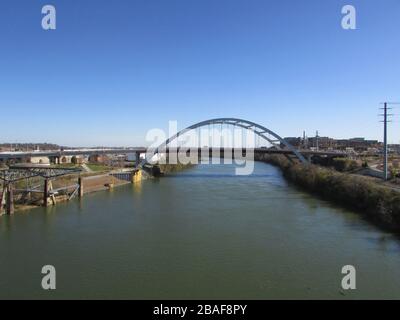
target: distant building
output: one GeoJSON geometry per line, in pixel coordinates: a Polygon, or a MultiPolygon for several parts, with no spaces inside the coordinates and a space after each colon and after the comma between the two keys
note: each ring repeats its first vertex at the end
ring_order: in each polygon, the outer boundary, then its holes
{"type": "Polygon", "coordinates": [[[67,164],[72,163],[72,158],[74,157],[70,156],[61,156],[60,161],[59,159],[60,164],[67,164]]]}
{"type": "Polygon", "coordinates": [[[104,155],[90,155],[89,158],[89,162],[94,163],[105,163],[109,161],[110,160],[108,156],[104,155]]]}
{"type": "MultiPolygon", "coordinates": [[[[359,137],[348,139],[335,139],[328,137],[306,137],[303,133],[303,138],[297,137],[287,137],[283,139],[296,148],[303,149],[309,149],[316,150],[318,145],[318,150],[340,150],[344,151],[353,150],[357,152],[364,152],[382,149],[383,144],[377,140],[366,140],[365,138],[359,137]]],[[[398,148],[394,145],[393,149],[400,151],[400,144],[398,148]]],[[[281,144],[281,147],[284,147],[284,144],[281,144]]]]}
{"type": "MultiPolygon", "coordinates": [[[[302,139],[299,137],[285,137],[284,140],[291,145],[298,148],[299,147],[300,147],[302,143],[302,139]]],[[[281,146],[283,147],[282,144],[281,146]]]]}
{"type": "Polygon", "coordinates": [[[316,148],[318,144],[318,150],[319,149],[323,149],[334,148],[335,146],[335,140],[331,138],[327,137],[311,137],[309,138],[308,139],[308,144],[310,147],[314,147],[316,148]],[[318,143],[317,142],[318,139],[318,143]]]}
{"type": "Polygon", "coordinates": [[[353,138],[351,139],[346,139],[336,140],[337,148],[337,149],[341,149],[352,148],[356,151],[366,151],[370,148],[380,148],[382,147],[382,143],[381,143],[377,140],[367,140],[364,138],[353,138]]]}
{"type": "Polygon", "coordinates": [[[82,156],[73,156],[71,159],[71,163],[76,164],[81,164],[85,163],[85,158],[82,156]]]}
{"type": "Polygon", "coordinates": [[[26,162],[33,164],[50,164],[50,160],[49,157],[45,157],[35,156],[26,159],[26,162]]]}
{"type": "Polygon", "coordinates": [[[393,152],[399,154],[400,154],[400,145],[398,144],[389,144],[388,146],[389,152],[393,152]]]}
{"type": "MultiPolygon", "coordinates": [[[[317,148],[317,144],[318,144],[318,148],[321,149],[325,149],[334,148],[335,146],[335,140],[331,138],[327,137],[317,137],[319,138],[313,137],[309,138],[305,137],[302,138],[298,137],[287,137],[283,139],[293,146],[297,148],[305,149],[312,148],[317,148]],[[317,139],[318,139],[318,143],[317,143],[317,139]]],[[[282,148],[285,145],[281,145],[282,148]]]]}

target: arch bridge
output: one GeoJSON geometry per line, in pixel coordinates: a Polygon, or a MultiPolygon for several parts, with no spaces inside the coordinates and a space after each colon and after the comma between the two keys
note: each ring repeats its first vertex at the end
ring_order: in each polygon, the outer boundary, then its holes
{"type": "Polygon", "coordinates": [[[302,163],[307,164],[308,162],[304,156],[293,146],[276,133],[262,125],[246,120],[234,118],[217,118],[200,122],[190,126],[180,131],[169,138],[155,149],[153,153],[154,155],[162,153],[169,149],[169,145],[175,140],[192,130],[213,125],[226,125],[248,130],[268,142],[274,147],[270,149],[274,153],[282,153],[286,155],[292,154],[299,159],[302,163]],[[281,148],[283,144],[285,148],[281,148]]]}

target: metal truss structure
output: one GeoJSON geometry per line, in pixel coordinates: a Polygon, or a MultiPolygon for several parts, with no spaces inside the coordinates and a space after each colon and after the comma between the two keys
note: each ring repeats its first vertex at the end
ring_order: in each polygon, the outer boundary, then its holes
{"type": "MultiPolygon", "coordinates": [[[[56,203],[55,196],[58,192],[65,188],[53,189],[51,180],[58,177],[81,172],[81,170],[76,168],[65,168],[46,166],[24,164],[19,165],[13,165],[7,168],[0,170],[0,179],[2,182],[2,190],[0,190],[0,216],[2,213],[5,206],[6,214],[12,214],[14,211],[14,193],[17,191],[22,192],[23,196],[36,192],[43,193],[43,205],[47,206],[49,197],[51,198],[54,205],[56,203]],[[27,180],[38,177],[45,179],[44,180],[44,189],[39,191],[40,185],[33,188],[28,188],[25,190],[16,190],[14,186],[15,183],[21,180],[27,180]]],[[[72,186],[75,189],[69,197],[70,200],[76,195],[81,185],[77,184],[72,186]]]]}
{"type": "Polygon", "coordinates": [[[70,174],[75,173],[80,173],[82,169],[70,168],[48,167],[31,165],[13,165],[8,168],[0,170],[0,179],[6,183],[12,183],[21,180],[36,177],[41,177],[45,179],[51,179],[70,174]]]}

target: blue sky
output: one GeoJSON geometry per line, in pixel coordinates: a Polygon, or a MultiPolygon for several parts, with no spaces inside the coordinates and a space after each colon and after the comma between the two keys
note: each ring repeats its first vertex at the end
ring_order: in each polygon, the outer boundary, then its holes
{"type": "MultiPolygon", "coordinates": [[[[97,145],[124,146],[143,145],[146,132],[153,128],[166,128],[169,120],[177,120],[180,128],[213,117],[237,117],[257,122],[284,136],[300,136],[304,129],[311,136],[319,129],[320,135],[342,138],[360,136],[381,139],[382,126],[379,122],[379,103],[385,100],[400,101],[400,2],[396,0],[129,0],[122,1],[68,0],[39,1],[31,0],[3,0],[0,5],[0,142],[51,142],[72,146],[92,146],[97,145]],[[41,7],[50,3],[57,8],[57,31],[44,31],[41,27],[41,7]],[[341,8],[348,3],[357,8],[357,30],[342,30],[341,25],[341,8]]],[[[388,132],[392,143],[400,143],[400,107],[388,132]]]]}

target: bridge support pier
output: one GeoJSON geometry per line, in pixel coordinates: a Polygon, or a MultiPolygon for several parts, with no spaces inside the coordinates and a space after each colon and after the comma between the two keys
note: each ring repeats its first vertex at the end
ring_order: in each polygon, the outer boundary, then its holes
{"type": "Polygon", "coordinates": [[[48,183],[48,179],[45,179],[44,182],[43,200],[43,206],[46,207],[48,206],[48,194],[49,188],[48,183]]]}
{"type": "Polygon", "coordinates": [[[139,166],[140,162],[140,154],[141,153],[137,152],[135,154],[135,167],[137,168],[139,166]]]}
{"type": "Polygon", "coordinates": [[[7,195],[6,187],[7,186],[3,185],[2,191],[0,199],[0,216],[4,214],[4,206],[6,203],[6,193],[7,195]]]}
{"type": "Polygon", "coordinates": [[[78,193],[80,200],[83,196],[83,178],[81,177],[79,177],[78,180],[79,189],[78,193]]]}
{"type": "Polygon", "coordinates": [[[7,185],[6,203],[6,212],[9,216],[10,215],[14,214],[14,204],[13,187],[11,183],[7,185]]]}
{"type": "Polygon", "coordinates": [[[135,171],[131,173],[131,183],[135,184],[136,183],[141,181],[142,177],[142,171],[140,170],[136,171],[135,171]]]}

